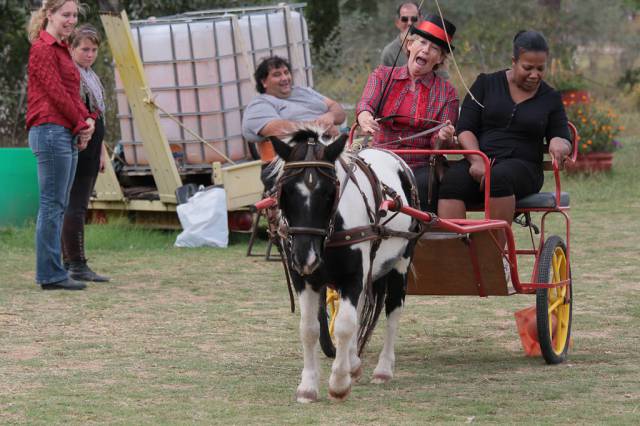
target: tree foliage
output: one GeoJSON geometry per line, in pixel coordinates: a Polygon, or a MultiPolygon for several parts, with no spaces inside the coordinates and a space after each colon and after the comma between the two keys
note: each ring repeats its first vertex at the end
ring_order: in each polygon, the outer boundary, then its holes
{"type": "MultiPolygon", "coordinates": [[[[510,66],[512,37],[520,29],[536,29],[544,33],[550,44],[552,56],[569,69],[574,68],[577,49],[603,49],[611,45],[621,52],[618,61],[619,75],[611,76],[612,80],[637,67],[637,52],[640,48],[640,39],[628,23],[640,8],[640,0],[610,0],[604,8],[601,0],[540,0],[525,2],[518,0],[438,0],[444,15],[457,25],[455,57],[466,79],[472,79],[477,72],[499,69],[510,66]]],[[[308,0],[306,14],[313,45],[313,62],[316,67],[316,80],[325,95],[350,103],[363,86],[367,75],[379,62],[380,51],[398,33],[393,24],[398,0],[308,0]]],[[[24,127],[24,95],[26,66],[29,46],[25,29],[29,17],[28,2],[23,0],[0,0],[0,59],[3,65],[0,69],[0,145],[27,145],[24,127]]],[[[166,16],[189,11],[279,3],[275,0],[238,1],[234,0],[121,0],[120,4],[132,20],[155,16],[166,16]]],[[[108,88],[113,87],[113,72],[109,50],[106,43],[101,49],[96,69],[108,88]]],[[[80,20],[93,23],[100,28],[98,1],[90,1],[86,16],[80,20]]],[[[111,92],[109,99],[110,113],[109,122],[116,125],[114,96],[111,92]]],[[[423,9],[424,14],[437,13],[435,2],[424,2],[423,9]]]]}
{"type": "Polygon", "coordinates": [[[15,1],[1,1],[0,6],[0,56],[2,64],[0,68],[0,141],[3,139],[10,140],[23,133],[24,123],[24,113],[26,100],[25,93],[26,85],[25,81],[26,57],[29,44],[24,31],[28,16],[23,3],[15,1]]]}
{"type": "Polygon", "coordinates": [[[314,51],[317,52],[326,44],[327,40],[338,36],[337,30],[340,19],[339,3],[338,0],[309,0],[306,8],[305,15],[308,22],[309,33],[314,51]]]}

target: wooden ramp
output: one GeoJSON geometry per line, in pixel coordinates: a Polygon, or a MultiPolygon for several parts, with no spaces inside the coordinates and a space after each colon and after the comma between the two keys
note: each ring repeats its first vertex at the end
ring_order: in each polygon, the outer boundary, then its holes
{"type": "Polygon", "coordinates": [[[501,253],[488,230],[469,234],[462,234],[439,232],[428,232],[417,243],[411,269],[409,273],[407,295],[466,295],[483,296],[500,295],[505,296],[509,294],[505,277],[501,253]],[[474,255],[477,260],[474,265],[474,255]],[[478,273],[473,273],[476,268],[478,273]]]}

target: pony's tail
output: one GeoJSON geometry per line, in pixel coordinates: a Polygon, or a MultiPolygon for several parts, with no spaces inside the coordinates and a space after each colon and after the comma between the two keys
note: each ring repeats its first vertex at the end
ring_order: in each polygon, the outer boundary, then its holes
{"type": "Polygon", "coordinates": [[[361,312],[359,316],[358,345],[358,356],[361,356],[374,330],[385,302],[387,290],[386,278],[382,282],[372,283],[373,288],[371,292],[365,288],[363,292],[364,301],[362,305],[361,312]]]}
{"type": "Polygon", "coordinates": [[[44,29],[47,24],[46,11],[44,6],[37,10],[32,13],[30,21],[28,27],[28,38],[31,43],[38,38],[40,31],[44,29]]]}

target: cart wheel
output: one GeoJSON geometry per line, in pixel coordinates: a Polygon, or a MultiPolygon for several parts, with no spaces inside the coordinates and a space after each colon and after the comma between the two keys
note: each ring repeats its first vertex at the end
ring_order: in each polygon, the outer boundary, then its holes
{"type": "MultiPolygon", "coordinates": [[[[538,289],[536,293],[536,309],[538,338],[543,357],[548,364],[558,364],[566,360],[569,345],[572,316],[572,284],[570,280],[567,285],[559,287],[546,289],[547,288],[538,289]]],[[[552,236],[544,242],[538,265],[538,283],[556,283],[566,279],[571,280],[570,267],[567,263],[566,254],[566,246],[560,237],[552,236]]]]}
{"type": "Polygon", "coordinates": [[[334,322],[339,309],[339,295],[337,291],[325,287],[322,291],[320,297],[320,305],[318,313],[318,317],[320,324],[320,338],[319,338],[322,351],[328,358],[335,358],[335,347],[333,329],[334,322]]]}

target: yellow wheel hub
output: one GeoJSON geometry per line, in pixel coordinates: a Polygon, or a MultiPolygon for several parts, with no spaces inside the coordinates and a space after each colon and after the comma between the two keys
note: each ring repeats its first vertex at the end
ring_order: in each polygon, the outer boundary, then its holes
{"type": "Polygon", "coordinates": [[[337,316],[339,309],[340,299],[339,294],[337,291],[327,287],[326,296],[326,305],[328,309],[329,315],[329,333],[333,341],[334,339],[334,330],[335,320],[337,316]]]}

